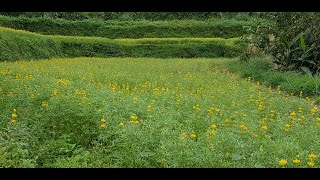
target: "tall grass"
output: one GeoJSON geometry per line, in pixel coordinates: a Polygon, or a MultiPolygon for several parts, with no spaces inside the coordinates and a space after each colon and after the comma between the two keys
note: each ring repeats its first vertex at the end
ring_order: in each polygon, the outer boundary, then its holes
{"type": "MultiPolygon", "coordinates": [[[[89,19],[77,21],[74,21],[62,19],[40,18],[10,17],[4,16],[0,16],[0,26],[2,26],[26,30],[43,34],[74,36],[94,36],[112,38],[123,38],[168,37],[184,38],[187,37],[217,37],[226,38],[239,37],[247,33],[248,27],[257,27],[259,21],[249,20],[228,19],[224,18],[213,19],[205,21],[187,20],[159,21],[148,21],[144,20],[134,21],[121,21],[111,20],[105,21],[97,19],[89,19]]],[[[265,20],[260,20],[261,27],[263,25],[265,20]]]]}
{"type": "Polygon", "coordinates": [[[16,30],[8,28],[0,27],[0,45],[1,49],[0,54],[0,60],[2,61],[9,60],[7,61],[23,59],[39,59],[53,57],[77,57],[81,56],[92,57],[159,57],[163,58],[176,57],[190,58],[191,57],[231,57],[238,56],[243,47],[237,38],[226,39],[220,38],[171,38],[121,39],[113,39],[94,37],[80,37],[43,35],[20,30],[16,30]]]}

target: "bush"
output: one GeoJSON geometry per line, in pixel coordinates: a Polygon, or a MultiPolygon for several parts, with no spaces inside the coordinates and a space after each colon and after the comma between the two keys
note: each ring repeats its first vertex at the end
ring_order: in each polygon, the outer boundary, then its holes
{"type": "Polygon", "coordinates": [[[26,30],[43,34],[74,36],[91,36],[113,38],[123,38],[168,37],[175,37],[179,38],[188,37],[217,37],[228,38],[239,37],[247,33],[246,27],[256,26],[256,23],[250,20],[242,20],[221,18],[205,21],[187,20],[179,21],[175,20],[171,21],[133,21],[124,20],[120,21],[110,20],[106,21],[95,19],[89,19],[78,21],[73,21],[62,19],[54,19],[42,17],[40,18],[30,18],[20,17],[12,18],[4,16],[0,16],[0,26],[26,30]]]}
{"type": "Polygon", "coordinates": [[[145,39],[134,40],[130,39],[118,40],[113,40],[105,38],[96,38],[49,36],[41,35],[24,31],[19,31],[7,28],[0,28],[0,46],[2,50],[0,52],[0,61],[6,61],[25,59],[40,59],[58,57],[77,57],[81,56],[90,57],[157,57],[161,58],[178,57],[184,58],[195,57],[234,57],[239,55],[243,48],[243,44],[239,43],[237,38],[229,39],[223,39],[219,38],[215,39],[208,39],[204,38],[200,39],[173,39],[175,38],[145,39]]]}
{"type": "Polygon", "coordinates": [[[320,60],[318,54],[320,47],[320,41],[319,37],[320,33],[320,18],[319,13],[302,13],[284,12],[282,13],[273,13],[263,14],[261,15],[273,21],[274,25],[267,27],[257,29],[251,32],[254,34],[249,39],[250,42],[256,45],[267,53],[271,54],[274,58],[274,62],[280,67],[279,69],[289,71],[293,70],[303,72],[309,75],[320,75],[320,60]]]}

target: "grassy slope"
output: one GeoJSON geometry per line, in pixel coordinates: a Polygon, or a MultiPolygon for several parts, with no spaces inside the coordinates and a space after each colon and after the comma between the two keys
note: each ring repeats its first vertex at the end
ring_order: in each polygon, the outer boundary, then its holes
{"type": "Polygon", "coordinates": [[[110,58],[106,59],[92,58],[76,58],[74,59],[53,59],[38,61],[0,62],[0,116],[2,120],[0,127],[0,167],[7,167],[279,167],[278,160],[283,159],[289,160],[287,167],[307,167],[307,161],[314,161],[319,168],[319,159],[308,159],[308,154],[319,154],[320,129],[316,119],[320,112],[311,113],[312,106],[303,98],[293,97],[278,93],[228,72],[222,68],[229,59],[192,59],[110,58]],[[17,110],[16,123],[10,122],[13,109],[17,110]],[[297,165],[292,163],[298,153],[301,163],[297,165]],[[106,119],[105,128],[100,128],[102,118],[106,119]],[[138,122],[130,120],[132,116],[138,116],[138,122]],[[293,120],[288,115],[294,111],[293,120]]]}
{"type": "MultiPolygon", "coordinates": [[[[184,20],[168,21],[103,21],[95,19],[91,19],[79,21],[70,21],[62,19],[38,18],[25,18],[21,17],[17,18],[2,16],[0,16],[0,26],[22,29],[43,34],[74,36],[91,36],[113,38],[134,38],[157,37],[174,37],[178,38],[189,37],[220,37],[224,38],[239,37],[247,33],[247,27],[254,27],[258,26],[258,21],[250,20],[224,19],[215,19],[207,21],[184,20]]],[[[266,21],[261,19],[260,21],[260,25],[269,25],[266,21]]]]}
{"type": "Polygon", "coordinates": [[[56,57],[77,57],[81,56],[96,57],[159,57],[163,58],[172,57],[183,57],[187,58],[194,57],[233,57],[238,55],[242,48],[237,38],[226,39],[220,38],[163,38],[127,39],[112,39],[97,37],[83,37],[63,36],[43,35],[20,30],[16,30],[8,28],[0,27],[0,60],[37,59],[56,57]]]}
{"type": "Polygon", "coordinates": [[[319,77],[311,77],[307,75],[295,72],[283,72],[272,69],[272,65],[270,57],[252,57],[249,61],[245,63],[241,63],[238,61],[233,61],[227,64],[226,64],[225,68],[229,69],[231,72],[239,74],[241,77],[246,78],[250,77],[256,81],[260,81],[263,85],[268,86],[275,88],[279,86],[286,91],[295,95],[300,96],[300,92],[302,91],[302,97],[310,96],[314,99],[318,101],[320,93],[320,81],[319,77]]]}

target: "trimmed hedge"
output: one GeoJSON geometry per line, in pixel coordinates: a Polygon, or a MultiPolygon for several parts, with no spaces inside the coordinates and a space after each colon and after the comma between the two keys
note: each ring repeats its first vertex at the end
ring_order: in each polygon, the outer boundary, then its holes
{"type": "Polygon", "coordinates": [[[13,29],[0,27],[0,61],[8,61],[24,59],[38,59],[58,57],[77,57],[81,56],[90,57],[152,57],[167,58],[178,57],[182,58],[201,57],[233,57],[238,56],[244,47],[237,38],[230,39],[214,38],[202,38],[198,39],[192,38],[177,39],[173,38],[141,39],[116,39],[114,40],[105,38],[89,37],[74,37],[62,36],[42,35],[21,30],[15,30],[13,29]]]}
{"type": "Polygon", "coordinates": [[[96,19],[89,19],[78,21],[73,21],[62,19],[40,18],[10,17],[0,16],[0,26],[26,30],[42,34],[53,35],[76,36],[90,36],[112,38],[134,38],[157,37],[174,37],[178,38],[189,37],[219,37],[226,38],[239,37],[246,34],[248,29],[247,27],[255,27],[259,24],[255,21],[248,21],[232,19],[216,19],[208,21],[197,21],[193,20],[175,21],[104,21],[96,19]]]}
{"type": "Polygon", "coordinates": [[[149,20],[153,21],[158,20],[181,20],[185,19],[202,20],[206,20],[212,18],[216,18],[223,17],[228,18],[247,19],[252,16],[256,16],[257,13],[253,12],[0,12],[0,16],[1,15],[16,17],[30,17],[28,18],[38,17],[59,18],[71,20],[80,20],[92,18],[99,18],[105,20],[149,20]]]}

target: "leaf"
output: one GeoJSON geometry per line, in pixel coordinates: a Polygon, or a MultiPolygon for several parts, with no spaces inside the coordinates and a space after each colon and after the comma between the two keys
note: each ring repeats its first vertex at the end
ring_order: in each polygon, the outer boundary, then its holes
{"type": "Polygon", "coordinates": [[[309,68],[310,67],[303,66],[301,67],[300,67],[307,75],[312,77],[312,73],[309,68]]]}
{"type": "Polygon", "coordinates": [[[300,44],[303,51],[306,52],[306,48],[305,43],[303,36],[301,36],[300,39],[300,44]]]}
{"type": "Polygon", "coordinates": [[[311,64],[315,65],[317,64],[313,61],[311,60],[307,60],[305,61],[311,64]]]}
{"type": "Polygon", "coordinates": [[[299,63],[293,63],[289,65],[288,68],[289,69],[291,70],[296,68],[294,67],[299,63]]]}
{"type": "Polygon", "coordinates": [[[286,48],[290,49],[289,43],[283,38],[281,36],[280,39],[282,42],[286,47],[286,48]]]}
{"type": "Polygon", "coordinates": [[[289,48],[290,47],[296,43],[299,38],[300,40],[300,38],[303,34],[303,32],[299,33],[289,44],[289,48]]]}
{"type": "Polygon", "coordinates": [[[311,46],[307,51],[306,49],[305,54],[307,54],[314,49],[314,46],[311,46]]]}

